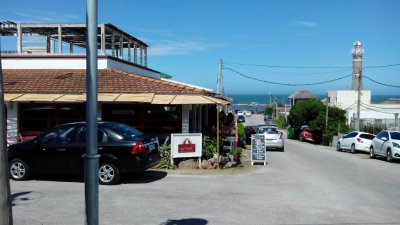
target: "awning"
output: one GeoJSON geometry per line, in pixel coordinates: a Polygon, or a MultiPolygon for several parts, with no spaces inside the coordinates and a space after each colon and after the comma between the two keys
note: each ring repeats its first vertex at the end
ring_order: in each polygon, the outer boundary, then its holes
{"type": "Polygon", "coordinates": [[[153,99],[155,94],[153,93],[141,93],[139,94],[122,94],[114,101],[119,102],[136,102],[151,103],[153,99]]]}
{"type": "MultiPolygon", "coordinates": [[[[98,93],[98,102],[114,102],[141,103],[173,105],[202,104],[211,104],[226,105],[231,102],[225,100],[210,96],[201,95],[169,94],[140,93],[136,94],[125,94],[103,93],[98,93]]],[[[29,94],[5,93],[5,101],[20,102],[86,102],[86,94],[29,94]]]]}

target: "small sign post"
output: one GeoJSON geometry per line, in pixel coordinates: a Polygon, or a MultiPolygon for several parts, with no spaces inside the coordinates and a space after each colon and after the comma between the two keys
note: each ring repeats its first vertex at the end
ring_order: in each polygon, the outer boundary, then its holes
{"type": "Polygon", "coordinates": [[[251,136],[251,165],[254,165],[254,163],[263,163],[265,167],[266,163],[266,154],[265,139],[265,135],[263,134],[255,134],[251,136]]]}
{"type": "Polygon", "coordinates": [[[179,134],[171,134],[171,161],[173,164],[173,158],[179,158],[198,157],[199,164],[199,168],[201,168],[202,145],[202,134],[200,133],[181,133],[179,134]]]}

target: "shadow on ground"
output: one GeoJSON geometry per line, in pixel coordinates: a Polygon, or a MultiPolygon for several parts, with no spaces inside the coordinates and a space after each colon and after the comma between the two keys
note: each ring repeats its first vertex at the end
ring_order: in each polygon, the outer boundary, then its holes
{"type": "Polygon", "coordinates": [[[203,219],[195,218],[187,218],[189,219],[173,220],[169,220],[159,225],[204,225],[208,224],[208,221],[203,219]]]}

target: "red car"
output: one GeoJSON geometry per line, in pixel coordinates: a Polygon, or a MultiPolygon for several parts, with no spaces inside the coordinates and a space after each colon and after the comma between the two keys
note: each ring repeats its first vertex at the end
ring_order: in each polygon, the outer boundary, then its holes
{"type": "Polygon", "coordinates": [[[303,128],[302,128],[299,134],[299,140],[303,142],[303,141],[314,142],[313,131],[311,128],[307,127],[303,128]]]}

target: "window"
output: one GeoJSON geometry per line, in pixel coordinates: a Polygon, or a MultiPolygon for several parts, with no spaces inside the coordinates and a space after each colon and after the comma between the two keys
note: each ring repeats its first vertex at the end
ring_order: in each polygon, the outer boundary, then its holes
{"type": "Polygon", "coordinates": [[[75,129],[75,127],[73,126],[64,126],[57,128],[52,131],[44,136],[42,140],[43,143],[46,144],[66,144],[71,142],[71,137],[73,136],[75,129]]]}
{"type": "MultiPolygon", "coordinates": [[[[78,136],[78,142],[82,143],[86,143],[86,126],[82,126],[81,128],[80,126],[78,133],[77,138],[78,136]]],[[[106,133],[99,129],[98,132],[97,136],[98,140],[99,143],[107,141],[106,140],[106,133]]]]}
{"type": "Polygon", "coordinates": [[[360,137],[361,138],[372,140],[375,136],[370,134],[361,134],[360,137]]]}
{"type": "Polygon", "coordinates": [[[391,138],[392,139],[396,140],[400,140],[400,133],[398,132],[390,132],[391,138]]]}

